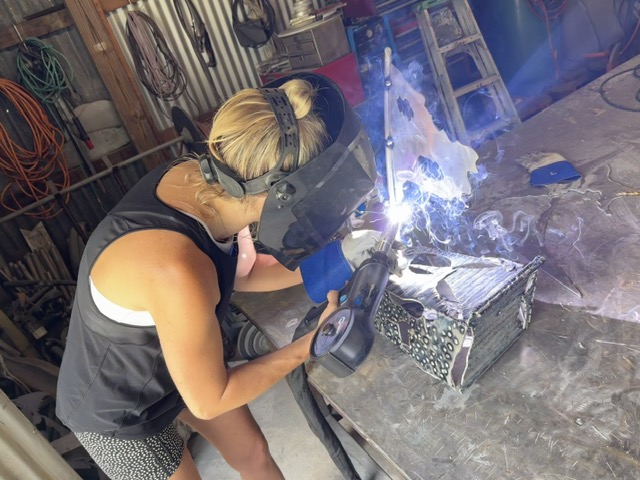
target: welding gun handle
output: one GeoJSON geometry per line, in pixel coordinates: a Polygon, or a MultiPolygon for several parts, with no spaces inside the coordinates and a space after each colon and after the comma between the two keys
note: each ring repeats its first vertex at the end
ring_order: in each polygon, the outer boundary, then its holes
{"type": "Polygon", "coordinates": [[[389,270],[388,263],[383,253],[382,257],[374,255],[372,258],[356,269],[347,287],[348,291],[346,298],[342,305],[364,312],[367,316],[368,314],[372,320],[380,303],[389,279],[389,270]]]}

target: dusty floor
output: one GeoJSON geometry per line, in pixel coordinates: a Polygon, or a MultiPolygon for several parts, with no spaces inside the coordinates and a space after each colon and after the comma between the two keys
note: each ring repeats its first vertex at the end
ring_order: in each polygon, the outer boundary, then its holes
{"type": "MultiPolygon", "coordinates": [[[[272,454],[287,479],[298,480],[341,480],[343,477],[333,463],[324,447],[310,430],[285,381],[281,381],[264,395],[249,405],[269,442],[272,454]]],[[[195,436],[189,445],[201,475],[203,479],[230,480],[240,478],[238,474],[226,464],[218,452],[201,437],[195,436]]],[[[343,441],[363,479],[364,480],[384,480],[388,478],[362,451],[358,451],[358,445],[345,435],[343,441]]]]}
{"type": "MultiPolygon", "coordinates": [[[[319,440],[310,431],[302,414],[298,408],[286,383],[282,381],[264,395],[249,405],[269,442],[272,454],[287,479],[308,480],[322,479],[331,480],[340,480],[342,477],[319,440]]],[[[191,451],[203,479],[240,479],[239,475],[227,465],[218,452],[201,437],[196,437],[190,444],[191,451]]]]}

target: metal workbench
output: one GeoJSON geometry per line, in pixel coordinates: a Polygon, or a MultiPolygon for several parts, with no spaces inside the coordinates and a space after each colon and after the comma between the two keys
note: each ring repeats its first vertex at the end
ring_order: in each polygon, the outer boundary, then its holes
{"type": "MultiPolygon", "coordinates": [[[[542,254],[548,258],[540,273],[531,326],[496,364],[463,394],[458,393],[424,373],[390,341],[378,334],[372,353],[357,373],[340,380],[318,365],[309,364],[309,381],[367,442],[409,479],[640,479],[640,309],[640,195],[640,113],[619,110],[605,103],[597,92],[602,81],[612,75],[640,64],[638,57],[537,115],[510,133],[484,146],[478,153],[489,174],[471,201],[471,211],[499,210],[504,215],[504,225],[516,225],[518,219],[526,218],[529,227],[515,232],[522,235],[510,255],[519,260],[542,254]],[[538,151],[558,152],[573,163],[583,176],[580,181],[540,189],[528,186],[527,157],[538,151]]],[[[271,294],[241,294],[235,299],[277,346],[286,344],[310,305],[301,287],[271,294]]],[[[610,99],[633,106],[640,80],[627,72],[606,84],[610,99]]]]}

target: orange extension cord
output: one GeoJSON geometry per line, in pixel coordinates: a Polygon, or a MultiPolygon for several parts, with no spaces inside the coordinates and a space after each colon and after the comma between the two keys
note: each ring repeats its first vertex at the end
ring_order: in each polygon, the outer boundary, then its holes
{"type": "MultiPolygon", "coordinates": [[[[0,91],[14,106],[31,130],[33,151],[13,141],[4,125],[0,122],[0,170],[11,179],[0,194],[0,202],[6,210],[15,211],[27,205],[22,205],[16,194],[17,189],[28,199],[37,201],[54,193],[55,189],[60,190],[70,186],[69,171],[62,153],[64,137],[61,131],[52,125],[43,108],[29,92],[15,82],[0,78],[0,91]],[[54,173],[62,174],[55,176],[63,180],[53,181],[54,173]]],[[[54,201],[26,214],[38,218],[50,218],[60,213],[60,208],[54,201]]]]}

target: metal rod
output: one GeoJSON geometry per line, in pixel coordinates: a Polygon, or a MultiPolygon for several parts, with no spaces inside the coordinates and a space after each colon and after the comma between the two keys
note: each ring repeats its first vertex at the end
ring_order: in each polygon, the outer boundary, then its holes
{"type": "Polygon", "coordinates": [[[23,280],[7,281],[2,283],[3,288],[4,287],[36,286],[38,287],[51,286],[75,286],[77,281],[71,280],[62,280],[52,279],[50,280],[35,280],[31,281],[27,280],[23,280]]]}
{"type": "Polygon", "coordinates": [[[391,64],[392,52],[390,48],[386,47],[384,51],[384,116],[384,132],[386,145],[385,152],[385,157],[386,175],[389,204],[390,206],[397,205],[395,181],[395,170],[393,160],[393,141],[391,129],[391,101],[390,97],[391,79],[391,64]]]}
{"type": "Polygon", "coordinates": [[[20,41],[20,43],[24,44],[24,40],[20,32],[17,27],[17,25],[13,24],[13,27],[20,41]]]}
{"type": "Polygon", "coordinates": [[[64,195],[91,183],[108,175],[117,167],[122,167],[128,165],[175,144],[184,139],[180,136],[171,140],[121,162],[116,165],[85,179],[78,182],[65,189],[61,190],[56,194],[50,195],[19,210],[0,218],[0,224],[22,215],[40,206],[52,201],[56,201],[56,195],[64,195]]]}

